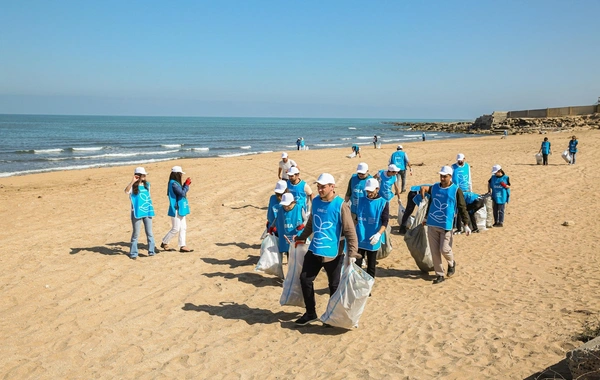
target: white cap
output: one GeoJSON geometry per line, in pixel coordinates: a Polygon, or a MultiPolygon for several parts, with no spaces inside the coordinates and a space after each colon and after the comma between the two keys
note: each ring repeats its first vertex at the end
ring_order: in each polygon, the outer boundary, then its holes
{"type": "Polygon", "coordinates": [[[398,172],[401,170],[394,164],[390,164],[388,167],[388,171],[398,172]]]}
{"type": "Polygon", "coordinates": [[[278,180],[280,181],[277,181],[274,191],[276,193],[280,194],[284,193],[287,188],[287,181],[282,180],[278,180]]]}
{"type": "Polygon", "coordinates": [[[181,166],[173,166],[171,172],[176,173],[180,173],[185,174],[182,169],[181,166]]]}
{"type": "Polygon", "coordinates": [[[287,174],[289,175],[293,175],[298,174],[300,173],[298,168],[294,166],[292,168],[291,166],[289,170],[288,168],[287,174]]]}
{"type": "Polygon", "coordinates": [[[453,173],[453,169],[449,166],[443,166],[440,171],[439,174],[442,175],[452,175],[453,173]]]}
{"type": "Polygon", "coordinates": [[[356,172],[360,174],[365,174],[367,173],[369,168],[368,167],[367,163],[362,162],[358,164],[356,172]]]}
{"type": "Polygon", "coordinates": [[[402,145],[398,145],[397,148],[397,150],[402,150],[403,148],[403,146],[402,145]]]}
{"type": "Polygon", "coordinates": [[[459,153],[456,158],[457,161],[463,161],[465,159],[465,155],[461,153],[459,153]]]}
{"type": "Polygon", "coordinates": [[[287,158],[288,156],[288,154],[286,152],[282,152],[281,157],[282,158],[287,158]]]}
{"type": "Polygon", "coordinates": [[[373,178],[369,178],[366,182],[365,187],[364,189],[367,191],[372,191],[376,190],[379,186],[379,183],[377,179],[373,178]]]}
{"type": "Polygon", "coordinates": [[[492,168],[492,169],[491,173],[494,174],[498,172],[498,171],[502,169],[503,168],[499,165],[494,165],[492,168]]]}
{"type": "Polygon", "coordinates": [[[317,183],[322,185],[331,184],[335,184],[335,180],[333,176],[331,174],[327,173],[323,173],[318,177],[317,182],[317,183]]]}
{"type": "Polygon", "coordinates": [[[148,174],[143,167],[138,167],[134,170],[134,174],[141,174],[146,175],[148,174]]]}
{"type": "Polygon", "coordinates": [[[287,206],[294,202],[294,198],[293,194],[289,193],[284,193],[282,196],[282,198],[279,204],[283,206],[287,206]]]}

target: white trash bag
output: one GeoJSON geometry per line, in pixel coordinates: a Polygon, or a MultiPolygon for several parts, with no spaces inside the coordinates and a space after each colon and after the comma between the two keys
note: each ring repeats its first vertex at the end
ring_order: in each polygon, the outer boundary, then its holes
{"type": "MultiPolygon", "coordinates": [[[[348,329],[358,327],[358,323],[366,305],[368,298],[374,283],[375,279],[359,267],[353,261],[349,264],[344,264],[342,276],[338,287],[336,291],[330,298],[325,312],[320,318],[322,322],[332,326],[348,329]]],[[[344,261],[348,260],[344,257],[344,261]]]]}
{"type": "Polygon", "coordinates": [[[405,207],[403,206],[401,202],[399,202],[398,211],[398,218],[397,216],[398,221],[398,225],[401,226],[402,219],[404,215],[405,211],[405,207]]]}
{"type": "Polygon", "coordinates": [[[572,162],[571,161],[571,156],[569,150],[564,150],[566,151],[563,151],[562,155],[561,155],[564,160],[568,163],[572,162]]]}
{"type": "Polygon", "coordinates": [[[280,305],[285,306],[283,305],[305,307],[300,280],[300,276],[302,271],[304,259],[310,244],[308,240],[305,244],[298,245],[298,247],[294,247],[294,243],[290,244],[289,254],[288,269],[283,285],[283,290],[280,299],[280,305]]]}
{"type": "Polygon", "coordinates": [[[377,252],[376,259],[379,260],[385,258],[390,254],[393,249],[393,246],[391,236],[391,226],[389,223],[381,237],[381,242],[380,247],[377,252]]]}
{"type": "Polygon", "coordinates": [[[349,158],[353,158],[356,157],[356,153],[354,152],[353,152],[345,157],[349,158]]]}
{"type": "Polygon", "coordinates": [[[277,237],[269,234],[263,240],[261,244],[260,258],[255,268],[255,271],[260,271],[269,274],[275,275],[280,278],[284,277],[282,265],[282,259],[278,247],[277,237]]]}
{"type": "Polygon", "coordinates": [[[538,165],[542,165],[543,161],[543,157],[541,153],[537,153],[535,156],[536,160],[536,164],[538,165]]]}
{"type": "Polygon", "coordinates": [[[487,209],[485,205],[475,212],[474,216],[476,221],[477,227],[479,231],[483,231],[487,230],[487,225],[486,227],[487,221],[487,209]]]}

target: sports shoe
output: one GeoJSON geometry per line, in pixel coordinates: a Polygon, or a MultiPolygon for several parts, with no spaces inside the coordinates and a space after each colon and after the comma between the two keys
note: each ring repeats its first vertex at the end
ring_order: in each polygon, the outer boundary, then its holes
{"type": "Polygon", "coordinates": [[[130,256],[128,257],[132,260],[137,260],[137,256],[130,256]]]}
{"type": "Polygon", "coordinates": [[[450,277],[455,274],[456,265],[456,261],[455,261],[453,266],[448,265],[447,276],[450,277]]]}
{"type": "Polygon", "coordinates": [[[458,235],[462,234],[462,231],[460,230],[455,230],[453,233],[453,235],[458,235]]]}
{"type": "Polygon", "coordinates": [[[310,315],[306,313],[304,315],[294,322],[298,325],[303,326],[319,320],[319,318],[315,315],[310,315]]]}
{"type": "Polygon", "coordinates": [[[444,276],[437,276],[435,280],[433,280],[433,284],[438,284],[444,281],[445,281],[444,276]]]}
{"type": "Polygon", "coordinates": [[[495,226],[498,227],[503,227],[503,223],[499,223],[495,226]]]}

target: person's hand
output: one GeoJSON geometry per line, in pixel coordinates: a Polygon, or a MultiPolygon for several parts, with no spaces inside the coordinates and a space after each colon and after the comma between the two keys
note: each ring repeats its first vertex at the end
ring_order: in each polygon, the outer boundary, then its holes
{"type": "Polygon", "coordinates": [[[295,228],[299,231],[303,230],[305,227],[305,225],[303,224],[301,224],[295,228]]]}
{"type": "Polygon", "coordinates": [[[375,245],[380,241],[381,235],[379,232],[370,237],[370,241],[369,239],[371,245],[375,245]]]}
{"type": "Polygon", "coordinates": [[[504,188],[507,188],[508,186],[506,183],[502,181],[501,183],[500,181],[500,185],[504,188]]]}
{"type": "Polygon", "coordinates": [[[269,226],[269,221],[267,221],[266,223],[266,227],[268,230],[269,226]]]}
{"type": "Polygon", "coordinates": [[[470,235],[472,231],[471,230],[469,226],[467,225],[464,226],[465,235],[468,236],[470,235]]]}
{"type": "Polygon", "coordinates": [[[411,166],[409,169],[410,176],[411,175],[412,176],[413,175],[413,171],[411,166]]]}
{"type": "Polygon", "coordinates": [[[189,186],[191,183],[191,178],[188,177],[185,182],[184,185],[185,185],[189,186]]]}
{"type": "Polygon", "coordinates": [[[269,234],[273,235],[273,233],[277,232],[277,228],[274,226],[273,226],[269,228],[268,231],[269,234]]]}
{"type": "Polygon", "coordinates": [[[133,183],[139,180],[140,176],[136,175],[134,175],[133,178],[132,183],[133,183]]]}

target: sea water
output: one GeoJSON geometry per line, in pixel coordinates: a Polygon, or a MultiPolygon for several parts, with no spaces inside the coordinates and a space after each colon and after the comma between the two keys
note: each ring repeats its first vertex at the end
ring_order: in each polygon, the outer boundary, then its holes
{"type": "MultiPolygon", "coordinates": [[[[372,146],[373,136],[377,135],[383,144],[393,144],[420,140],[422,134],[388,123],[392,122],[443,121],[432,120],[278,118],[168,117],[28,115],[0,115],[0,177],[52,171],[123,165],[141,165],[149,163],[186,158],[230,157],[296,150],[296,139],[303,137],[308,150],[347,147],[349,151],[353,144],[372,146]]],[[[437,132],[427,134],[429,138],[445,139],[471,136],[467,135],[437,132]]]]}

